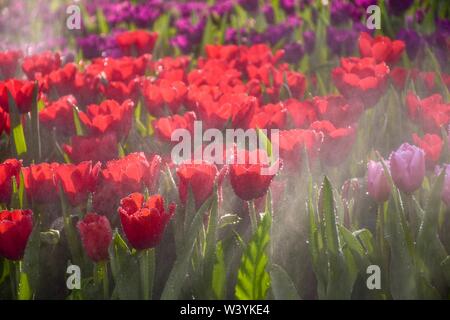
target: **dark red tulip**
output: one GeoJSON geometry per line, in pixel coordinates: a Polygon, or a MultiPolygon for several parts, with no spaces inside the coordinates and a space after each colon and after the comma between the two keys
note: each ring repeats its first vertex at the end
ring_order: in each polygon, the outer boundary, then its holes
{"type": "Polygon", "coordinates": [[[4,162],[0,164],[0,203],[9,204],[11,198],[12,192],[12,178],[15,177],[16,183],[20,183],[20,179],[21,161],[14,159],[9,159],[4,161],[4,162]]]}
{"type": "Polygon", "coordinates": [[[10,133],[10,120],[9,113],[0,107],[0,137],[3,132],[4,132],[9,135],[10,133]]]}
{"type": "Polygon", "coordinates": [[[99,161],[103,163],[118,157],[118,142],[115,133],[109,133],[104,135],[91,137],[92,136],[72,136],[71,145],[64,145],[63,149],[74,163],[91,160],[95,162],[99,161]]]}
{"type": "Polygon", "coordinates": [[[154,195],[150,197],[145,202],[143,195],[139,193],[133,193],[120,201],[120,206],[118,210],[123,230],[129,242],[133,248],[140,250],[156,247],[160,242],[166,226],[174,213],[175,209],[175,204],[171,203],[166,211],[164,204],[164,198],[160,195],[154,195]]]}
{"type": "Polygon", "coordinates": [[[248,201],[259,198],[265,195],[273,178],[277,172],[277,170],[270,166],[269,160],[265,151],[257,149],[253,151],[241,150],[237,150],[232,163],[230,166],[230,181],[233,189],[237,196],[243,200],[248,201]]]}
{"type": "Polygon", "coordinates": [[[112,241],[112,230],[108,219],[104,216],[93,213],[88,213],[84,218],[77,223],[77,227],[85,250],[89,258],[96,262],[109,260],[108,249],[112,241]]]}
{"type": "Polygon", "coordinates": [[[22,259],[25,251],[28,240],[33,228],[32,211],[27,209],[25,210],[0,211],[0,256],[1,256],[7,259],[16,261],[22,259]]]}
{"type": "Polygon", "coordinates": [[[191,163],[186,163],[182,164],[178,167],[176,172],[179,180],[178,190],[180,199],[183,204],[186,204],[189,188],[191,189],[194,196],[196,208],[198,208],[212,195],[218,172],[217,167],[213,164],[205,162],[199,164],[191,163]]]}
{"type": "Polygon", "coordinates": [[[20,51],[6,51],[4,52],[0,52],[0,79],[9,79],[14,77],[18,68],[19,64],[19,60],[22,56],[22,52],[20,51]]]}

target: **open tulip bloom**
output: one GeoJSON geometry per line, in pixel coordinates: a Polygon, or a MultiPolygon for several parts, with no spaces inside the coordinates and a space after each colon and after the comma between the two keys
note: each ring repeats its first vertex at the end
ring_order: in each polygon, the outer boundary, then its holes
{"type": "Polygon", "coordinates": [[[159,1],[104,0],[54,1],[0,1],[0,300],[13,299],[110,300],[191,299],[195,300],[352,299],[449,299],[450,289],[450,11],[448,1],[295,0],[159,1]]]}

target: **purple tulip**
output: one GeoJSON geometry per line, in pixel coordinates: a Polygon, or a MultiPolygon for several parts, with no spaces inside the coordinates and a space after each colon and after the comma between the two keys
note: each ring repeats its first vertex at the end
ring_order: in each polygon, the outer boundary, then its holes
{"type": "Polygon", "coordinates": [[[367,168],[368,168],[367,177],[367,188],[369,196],[378,202],[384,202],[388,200],[391,192],[391,187],[387,178],[384,172],[383,166],[381,162],[369,161],[367,168]]]}
{"type": "Polygon", "coordinates": [[[393,180],[397,187],[402,191],[406,193],[411,193],[420,188],[425,175],[425,154],[423,150],[415,146],[413,146],[407,143],[404,143],[395,151],[390,154],[390,168],[393,180]]]}
{"type": "Polygon", "coordinates": [[[414,60],[418,54],[419,50],[423,45],[421,36],[414,30],[410,29],[401,29],[397,36],[397,39],[402,40],[404,41],[406,45],[406,49],[408,56],[411,60],[414,60]]]}
{"type": "Polygon", "coordinates": [[[303,56],[304,55],[304,51],[303,46],[299,43],[289,43],[284,47],[285,53],[283,57],[283,60],[291,64],[295,64],[299,62],[303,56]]]}
{"type": "Polygon", "coordinates": [[[413,4],[414,0],[389,0],[387,4],[388,4],[389,12],[393,13],[394,15],[399,16],[401,15],[413,4]]]}
{"type": "Polygon", "coordinates": [[[314,51],[315,45],[316,35],[314,31],[308,31],[310,30],[303,32],[303,35],[305,50],[308,54],[310,54],[314,51]]]}

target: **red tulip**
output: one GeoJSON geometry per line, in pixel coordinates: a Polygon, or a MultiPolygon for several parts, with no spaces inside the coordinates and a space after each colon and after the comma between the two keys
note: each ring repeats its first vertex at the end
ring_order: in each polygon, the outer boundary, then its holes
{"type": "Polygon", "coordinates": [[[9,91],[16,104],[17,108],[20,113],[28,113],[31,109],[33,101],[34,82],[30,81],[25,81],[12,79],[5,82],[0,82],[0,107],[6,111],[10,110],[8,95],[8,91],[9,91]]]}
{"type": "Polygon", "coordinates": [[[95,262],[99,262],[109,260],[108,249],[112,241],[112,230],[108,219],[104,216],[98,215],[94,213],[88,213],[84,218],[77,223],[77,227],[80,234],[82,243],[88,257],[95,262]]]}
{"type": "Polygon", "coordinates": [[[358,100],[348,100],[343,97],[339,95],[331,95],[323,97],[314,97],[313,101],[318,114],[321,120],[328,120],[332,122],[337,126],[342,127],[350,125],[358,121],[359,118],[364,110],[363,104],[358,100]]]}
{"type": "Polygon", "coordinates": [[[61,185],[66,196],[71,205],[75,207],[87,201],[88,194],[94,192],[95,190],[97,179],[101,164],[98,162],[93,166],[91,161],[85,161],[87,162],[82,162],[77,165],[71,164],[60,164],[56,170],[58,181],[61,185]]]}
{"type": "Polygon", "coordinates": [[[388,66],[383,62],[378,63],[372,58],[358,58],[350,57],[350,58],[341,58],[341,66],[336,68],[332,72],[332,77],[335,85],[342,94],[347,98],[354,98],[362,100],[366,107],[373,107],[384,93],[386,88],[387,80],[387,76],[390,70],[388,66]]]}
{"type": "Polygon", "coordinates": [[[81,87],[76,88],[77,66],[73,63],[68,63],[61,68],[60,68],[51,72],[46,76],[44,78],[44,87],[47,92],[55,92],[59,96],[64,96],[72,94],[76,95],[78,97],[81,90],[81,87]]]}
{"type": "Polygon", "coordinates": [[[144,203],[144,196],[139,193],[133,193],[120,201],[120,206],[118,210],[123,230],[131,246],[139,250],[152,248],[158,245],[161,240],[165,227],[174,213],[175,209],[175,204],[171,203],[166,211],[164,205],[164,200],[161,195],[154,195],[150,197],[144,203]]]}
{"type": "Polygon", "coordinates": [[[91,160],[95,162],[99,161],[103,163],[109,160],[116,158],[118,154],[118,142],[115,133],[109,133],[104,135],[92,137],[88,136],[72,136],[72,145],[63,145],[64,150],[73,162],[77,163],[91,160]]]}
{"type": "Polygon", "coordinates": [[[336,128],[331,122],[324,120],[326,121],[317,121],[312,124],[310,128],[311,129],[324,133],[324,138],[322,146],[320,150],[320,158],[327,166],[338,166],[348,156],[356,138],[356,132],[355,128],[351,126],[342,128],[336,128]]]}
{"type": "Polygon", "coordinates": [[[173,114],[177,113],[180,108],[183,104],[187,91],[186,85],[181,81],[170,81],[163,78],[160,82],[155,84],[146,82],[143,84],[142,93],[145,103],[149,111],[153,115],[158,116],[162,116],[164,113],[164,106],[167,106],[173,114]]]}
{"type": "Polygon", "coordinates": [[[21,260],[23,257],[29,237],[32,231],[33,225],[32,214],[33,214],[31,210],[17,210],[9,211],[5,210],[0,212],[0,256],[10,260],[21,260]]]}
{"type": "Polygon", "coordinates": [[[186,204],[189,188],[191,189],[195,199],[196,208],[200,208],[203,203],[212,195],[218,172],[217,167],[213,164],[204,162],[200,164],[190,163],[181,164],[177,169],[177,175],[179,179],[179,184],[178,189],[180,198],[182,203],[186,204]]]}
{"type": "Polygon", "coordinates": [[[149,176],[151,172],[149,163],[143,153],[132,153],[123,158],[107,162],[106,167],[99,174],[97,186],[93,199],[93,206],[95,211],[101,214],[110,215],[116,211],[118,201],[122,198],[134,192],[141,192],[145,187],[147,183],[151,182],[153,177],[149,176]]]}
{"type": "Polygon", "coordinates": [[[268,104],[262,107],[259,111],[255,113],[249,125],[250,128],[280,129],[285,128],[286,124],[287,115],[287,111],[285,107],[281,102],[276,104],[268,104]]]}
{"type": "Polygon", "coordinates": [[[412,92],[408,92],[406,99],[406,102],[408,110],[408,115],[412,121],[414,121],[420,124],[425,132],[439,134],[441,130],[441,127],[447,125],[450,121],[450,104],[446,104],[444,103],[441,95],[437,94],[421,99],[412,92]]]}
{"type": "Polygon", "coordinates": [[[59,163],[41,163],[36,165],[32,164],[28,167],[22,168],[22,172],[24,177],[24,181],[25,189],[29,198],[37,202],[42,203],[49,203],[58,201],[58,191],[56,171],[59,166],[59,163]]]}
{"type": "Polygon", "coordinates": [[[313,122],[317,120],[317,112],[312,101],[299,101],[294,99],[290,99],[285,102],[286,106],[289,116],[291,122],[294,128],[308,128],[313,122]]]}
{"type": "Polygon", "coordinates": [[[168,142],[172,143],[171,138],[173,132],[177,129],[185,129],[189,131],[189,132],[193,132],[194,122],[197,118],[195,112],[186,112],[183,116],[177,115],[166,117],[160,118],[154,121],[155,134],[161,141],[168,142]]]}
{"type": "Polygon", "coordinates": [[[48,104],[44,109],[39,112],[39,121],[45,126],[50,129],[55,128],[57,129],[57,131],[65,134],[70,135],[74,134],[75,130],[73,110],[73,106],[78,104],[74,96],[70,95],[62,97],[56,101],[48,104]]]}
{"type": "Polygon", "coordinates": [[[134,54],[139,56],[147,53],[151,53],[158,37],[157,33],[145,31],[146,30],[136,30],[134,31],[127,31],[120,34],[116,36],[116,40],[124,55],[131,56],[134,54]]]}
{"type": "Polygon", "coordinates": [[[397,40],[392,41],[391,39],[385,36],[377,36],[374,38],[369,34],[365,32],[361,32],[359,39],[359,47],[360,53],[362,57],[373,57],[376,62],[396,63],[399,59],[405,48],[405,44],[403,41],[397,40]]]}
{"type": "Polygon", "coordinates": [[[29,80],[34,80],[40,77],[47,75],[52,72],[60,68],[61,64],[61,59],[59,53],[55,53],[48,51],[39,54],[25,57],[22,65],[22,69],[26,75],[29,80]]]}
{"type": "Polygon", "coordinates": [[[15,177],[16,183],[20,183],[20,179],[21,161],[19,160],[13,159],[9,159],[4,161],[4,162],[0,164],[0,202],[4,204],[9,204],[11,198],[12,192],[12,177],[15,177]]]}
{"type": "Polygon", "coordinates": [[[14,78],[15,75],[19,64],[19,60],[22,56],[22,52],[20,51],[6,51],[4,52],[0,52],[0,79],[7,79],[14,78]]]}
{"type": "Polygon", "coordinates": [[[126,136],[131,128],[132,119],[132,115],[134,104],[131,100],[127,100],[120,106],[115,100],[105,100],[99,105],[92,104],[87,107],[87,112],[79,112],[80,119],[89,130],[94,134],[104,134],[108,132],[114,132],[118,138],[126,136]]]}
{"type": "Polygon", "coordinates": [[[269,160],[265,151],[257,149],[253,151],[241,150],[236,151],[233,163],[230,167],[230,181],[233,189],[237,196],[243,200],[248,201],[259,198],[265,195],[276,172],[271,166],[270,168],[269,160]]]}
{"type": "Polygon", "coordinates": [[[275,147],[278,147],[280,156],[283,161],[283,166],[290,172],[297,172],[301,169],[303,153],[305,149],[311,160],[318,155],[323,139],[323,134],[322,134],[313,130],[295,129],[290,130],[282,130],[279,134],[279,145],[274,144],[275,147]]]}
{"type": "Polygon", "coordinates": [[[425,151],[425,159],[427,168],[432,169],[438,162],[440,158],[443,145],[443,141],[441,137],[435,134],[425,134],[421,139],[415,132],[412,136],[414,144],[420,148],[425,151]]]}
{"type": "Polygon", "coordinates": [[[3,132],[4,132],[9,135],[10,133],[10,120],[9,113],[0,107],[0,137],[3,132]]]}

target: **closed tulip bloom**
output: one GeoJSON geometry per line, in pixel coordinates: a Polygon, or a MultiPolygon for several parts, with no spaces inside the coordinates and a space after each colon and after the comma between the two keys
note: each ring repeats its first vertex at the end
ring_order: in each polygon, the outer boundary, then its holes
{"type": "Polygon", "coordinates": [[[118,210],[123,230],[131,246],[139,250],[153,248],[159,244],[166,226],[175,211],[175,204],[171,203],[166,211],[164,205],[164,198],[160,195],[150,196],[146,202],[143,195],[139,193],[134,193],[122,199],[118,210]]]}
{"type": "Polygon", "coordinates": [[[181,201],[185,204],[187,200],[188,190],[191,187],[195,200],[196,207],[198,208],[212,195],[218,172],[217,167],[213,164],[204,162],[200,164],[190,163],[181,164],[178,168],[176,172],[179,179],[179,194],[181,201]]]}
{"type": "Polygon", "coordinates": [[[411,193],[417,190],[421,186],[425,173],[425,154],[423,150],[415,146],[413,146],[407,143],[404,143],[395,151],[390,154],[390,167],[393,180],[396,186],[402,191],[406,193],[411,193]]]}
{"type": "Polygon", "coordinates": [[[255,150],[250,152],[246,150],[239,150],[237,153],[237,159],[239,159],[239,153],[244,151],[245,161],[242,161],[234,159],[233,163],[230,167],[230,181],[233,189],[237,196],[243,200],[248,201],[263,197],[267,192],[270,184],[276,173],[276,170],[271,170],[267,155],[263,150],[255,150]],[[264,173],[265,169],[273,174],[264,173]],[[256,161],[251,160],[256,158],[256,161]]]}
{"type": "Polygon", "coordinates": [[[385,174],[383,166],[381,162],[369,161],[368,165],[367,180],[367,189],[370,197],[379,202],[384,202],[388,200],[390,195],[391,189],[389,182],[385,174]]]}
{"type": "Polygon", "coordinates": [[[96,262],[108,260],[108,249],[112,239],[112,230],[108,219],[104,216],[98,215],[94,213],[88,213],[82,220],[77,223],[77,227],[80,234],[84,249],[89,258],[96,262]]]}
{"type": "Polygon", "coordinates": [[[13,261],[22,260],[26,246],[33,227],[32,214],[32,210],[17,210],[9,211],[5,210],[0,212],[0,256],[13,261]]]}

